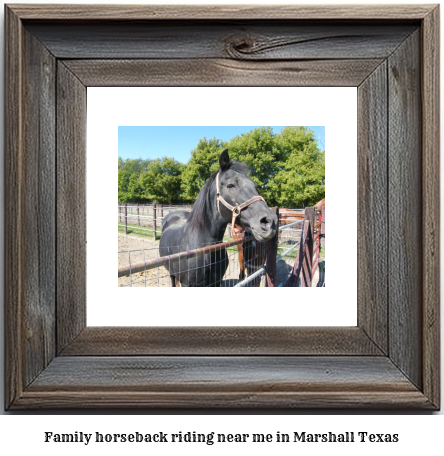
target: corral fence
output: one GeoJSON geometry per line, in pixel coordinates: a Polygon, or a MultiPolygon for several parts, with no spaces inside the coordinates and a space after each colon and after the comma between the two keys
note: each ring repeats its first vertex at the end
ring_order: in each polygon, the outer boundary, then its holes
{"type": "MultiPolygon", "coordinates": [[[[171,212],[179,210],[184,210],[191,211],[194,205],[186,204],[180,205],[148,203],[144,204],[132,203],[118,203],[118,227],[120,227],[126,236],[130,230],[146,234],[152,234],[154,240],[161,235],[161,229],[163,218],[171,212]]],[[[280,226],[289,224],[295,221],[304,220],[304,209],[282,209],[279,213],[279,222],[280,226]]],[[[228,225],[226,233],[229,235],[232,225],[228,225]]]]}
{"type": "Polygon", "coordinates": [[[153,238],[156,239],[156,236],[161,234],[161,226],[163,218],[171,212],[178,210],[192,210],[193,205],[151,204],[142,204],[132,203],[126,204],[118,203],[118,226],[122,228],[125,234],[128,234],[128,229],[136,229],[143,232],[149,233],[153,233],[153,238]]]}
{"type": "MultiPolygon", "coordinates": [[[[179,262],[179,269],[186,259],[202,257],[207,258],[203,255],[225,249],[227,256],[227,269],[223,278],[217,278],[208,286],[239,287],[261,286],[270,287],[311,286],[317,268],[319,267],[319,278],[315,286],[325,286],[325,262],[319,262],[321,248],[325,246],[325,205],[320,209],[315,207],[306,208],[302,218],[299,211],[294,211],[293,222],[289,217],[281,218],[278,234],[271,240],[263,243],[256,242],[253,236],[241,236],[231,240],[212,245],[187,245],[174,248],[178,253],[160,257],[157,246],[153,248],[119,252],[119,257],[123,256],[123,262],[121,257],[119,263],[126,263],[118,269],[119,286],[133,286],[158,287],[171,286],[169,274],[165,266],[174,262],[179,262]]],[[[157,221],[157,208],[153,208],[152,221],[157,221]]],[[[192,276],[193,270],[180,270],[192,276]]],[[[275,209],[279,215],[279,210],[275,209]]]]}
{"type": "Polygon", "coordinates": [[[308,287],[312,286],[313,278],[317,269],[319,268],[319,279],[316,286],[325,287],[325,262],[320,262],[320,257],[321,249],[325,247],[325,205],[318,210],[314,207],[306,208],[305,215],[297,257],[292,272],[283,285],[290,287],[295,286],[308,287]]]}

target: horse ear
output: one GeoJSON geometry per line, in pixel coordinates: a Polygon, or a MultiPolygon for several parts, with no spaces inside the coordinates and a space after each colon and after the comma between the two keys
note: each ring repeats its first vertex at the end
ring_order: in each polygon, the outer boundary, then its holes
{"type": "Polygon", "coordinates": [[[219,159],[220,169],[223,171],[228,165],[230,161],[228,153],[228,149],[225,149],[221,154],[219,159]]]}

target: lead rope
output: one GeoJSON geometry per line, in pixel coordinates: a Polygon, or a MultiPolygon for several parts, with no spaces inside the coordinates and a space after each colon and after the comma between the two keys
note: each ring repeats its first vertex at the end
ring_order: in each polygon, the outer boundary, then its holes
{"type": "Polygon", "coordinates": [[[240,205],[236,206],[232,206],[224,199],[220,193],[219,186],[219,171],[216,177],[217,204],[219,214],[221,215],[220,208],[220,201],[224,204],[226,208],[232,211],[231,235],[234,239],[233,232],[236,218],[239,216],[241,211],[253,203],[257,201],[261,201],[265,202],[264,198],[259,195],[256,195],[240,205]]]}

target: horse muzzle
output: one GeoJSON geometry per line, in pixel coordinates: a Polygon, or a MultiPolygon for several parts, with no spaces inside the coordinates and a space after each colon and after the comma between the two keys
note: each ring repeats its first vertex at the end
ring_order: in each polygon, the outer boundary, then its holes
{"type": "Polygon", "coordinates": [[[263,242],[269,240],[275,236],[277,229],[277,216],[270,210],[269,213],[264,215],[259,219],[259,223],[250,224],[250,228],[252,233],[259,242],[263,242]]]}

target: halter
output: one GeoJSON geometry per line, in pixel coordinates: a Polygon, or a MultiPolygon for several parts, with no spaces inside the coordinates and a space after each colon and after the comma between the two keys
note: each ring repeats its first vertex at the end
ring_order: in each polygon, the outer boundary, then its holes
{"type": "Polygon", "coordinates": [[[245,202],[237,206],[232,206],[224,199],[220,193],[219,184],[219,172],[216,177],[217,204],[218,211],[221,216],[220,207],[220,201],[228,210],[232,211],[231,234],[234,239],[233,232],[236,218],[239,216],[241,211],[253,203],[257,201],[261,201],[265,202],[264,198],[259,195],[254,196],[245,202]]]}

